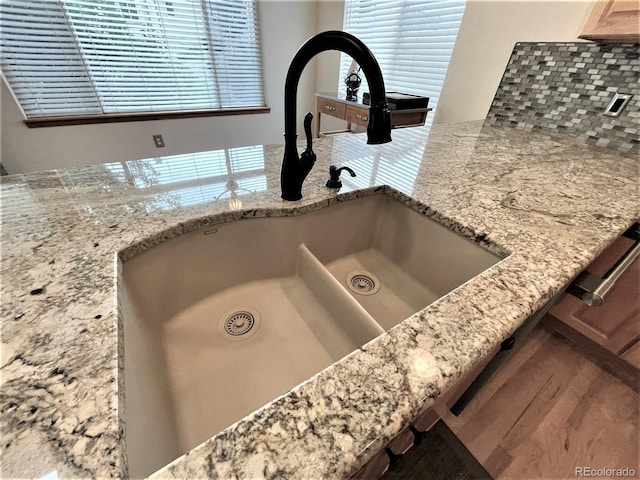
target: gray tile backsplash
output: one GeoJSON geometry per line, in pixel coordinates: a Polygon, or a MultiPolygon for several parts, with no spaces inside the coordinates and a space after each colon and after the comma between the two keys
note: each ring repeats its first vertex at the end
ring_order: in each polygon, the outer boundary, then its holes
{"type": "Polygon", "coordinates": [[[638,150],[640,129],[640,45],[634,44],[574,43],[516,43],[487,117],[498,122],[505,122],[529,130],[553,130],[577,137],[586,142],[625,151],[638,150]],[[632,94],[633,97],[618,117],[605,116],[603,112],[616,93],[632,94]]]}

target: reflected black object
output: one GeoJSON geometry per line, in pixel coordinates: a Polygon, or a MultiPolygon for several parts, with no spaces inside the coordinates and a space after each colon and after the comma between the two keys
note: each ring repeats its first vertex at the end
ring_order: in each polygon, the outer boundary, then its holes
{"type": "Polygon", "coordinates": [[[501,351],[506,351],[510,350],[514,348],[516,339],[513,337],[509,337],[501,343],[500,350],[501,351]]]}
{"type": "Polygon", "coordinates": [[[344,166],[339,168],[331,164],[330,169],[330,177],[326,184],[328,188],[342,188],[342,183],[340,179],[340,173],[344,170],[348,171],[351,177],[357,177],[355,173],[351,168],[344,166]]]}
{"type": "Polygon", "coordinates": [[[282,196],[284,200],[294,201],[302,198],[302,184],[312,167],[316,155],[299,158],[296,143],[296,100],[298,83],[303,70],[309,60],[322,51],[331,50],[339,50],[351,56],[361,67],[367,79],[371,92],[371,103],[367,131],[369,144],[379,144],[391,142],[391,123],[390,112],[386,102],[384,82],[380,68],[374,56],[364,43],[350,34],[340,31],[327,31],[316,35],[306,42],[298,51],[292,61],[287,74],[285,85],[285,149],[281,173],[281,184],[282,196]]]}
{"type": "Polygon", "coordinates": [[[357,95],[359,88],[361,84],[361,78],[357,72],[352,72],[345,78],[346,92],[346,100],[353,101],[357,101],[357,95]]]}

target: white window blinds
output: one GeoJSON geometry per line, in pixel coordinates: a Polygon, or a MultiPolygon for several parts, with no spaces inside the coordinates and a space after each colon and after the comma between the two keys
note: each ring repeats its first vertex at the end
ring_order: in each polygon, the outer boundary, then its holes
{"type": "MultiPolygon", "coordinates": [[[[345,0],[344,30],[361,39],[372,51],[379,63],[383,73],[386,90],[430,97],[429,106],[435,110],[465,7],[465,0],[345,0]]],[[[348,56],[342,53],[339,83],[339,92],[345,93],[344,79],[353,60],[348,56]]],[[[362,83],[358,94],[369,91],[364,76],[361,71],[362,83]]],[[[427,118],[427,124],[434,117],[431,113],[427,118]]]]}
{"type": "Polygon", "coordinates": [[[0,3],[0,18],[3,74],[28,118],[48,116],[118,113],[172,111],[237,107],[264,106],[259,29],[255,1],[245,0],[6,0],[0,3]]]}

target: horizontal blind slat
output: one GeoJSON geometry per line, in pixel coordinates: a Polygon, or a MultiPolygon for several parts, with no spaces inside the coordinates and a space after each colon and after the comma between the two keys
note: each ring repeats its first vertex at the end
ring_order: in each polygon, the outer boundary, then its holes
{"type": "Polygon", "coordinates": [[[5,0],[0,3],[0,36],[2,51],[0,60],[5,77],[28,117],[47,116],[52,112],[81,113],[98,109],[102,112],[147,111],[187,108],[221,108],[225,106],[264,106],[264,100],[259,33],[254,1],[241,0],[213,0],[202,2],[190,0],[139,0],[127,2],[107,2],[99,0],[5,0]]]}

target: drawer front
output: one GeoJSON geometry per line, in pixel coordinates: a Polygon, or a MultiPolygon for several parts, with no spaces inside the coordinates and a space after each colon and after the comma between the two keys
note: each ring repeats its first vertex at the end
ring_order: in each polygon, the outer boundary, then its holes
{"type": "Polygon", "coordinates": [[[369,111],[368,107],[362,108],[349,105],[346,109],[345,121],[362,126],[367,126],[369,118],[369,111]]]}
{"type": "Polygon", "coordinates": [[[336,117],[341,119],[345,119],[345,112],[346,104],[322,98],[317,98],[317,108],[318,112],[336,117]]]}
{"type": "MultiPolygon", "coordinates": [[[[595,307],[590,307],[574,296],[566,293],[552,306],[549,313],[586,337],[608,350],[615,355],[622,355],[639,336],[637,319],[640,318],[640,298],[638,294],[638,278],[640,278],[640,258],[637,258],[627,269],[617,281],[602,305],[595,307]]],[[[634,246],[634,241],[626,237],[620,237],[585,269],[596,276],[604,276],[623,256],[627,250],[634,246]]]]}
{"type": "Polygon", "coordinates": [[[423,125],[426,119],[426,112],[402,113],[393,113],[392,111],[391,122],[392,127],[400,126],[419,125],[423,125]]]}

